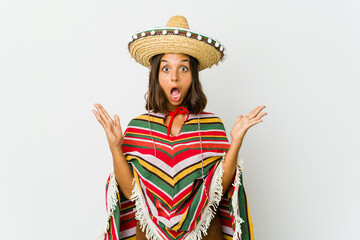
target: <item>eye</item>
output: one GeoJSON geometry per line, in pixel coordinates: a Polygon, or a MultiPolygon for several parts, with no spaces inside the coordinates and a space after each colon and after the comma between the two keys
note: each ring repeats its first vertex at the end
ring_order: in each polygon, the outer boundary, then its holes
{"type": "Polygon", "coordinates": [[[188,68],[184,66],[182,66],[181,69],[183,71],[188,71],[188,68]]]}
{"type": "Polygon", "coordinates": [[[168,71],[168,67],[166,66],[162,68],[162,71],[167,72],[168,71]]]}

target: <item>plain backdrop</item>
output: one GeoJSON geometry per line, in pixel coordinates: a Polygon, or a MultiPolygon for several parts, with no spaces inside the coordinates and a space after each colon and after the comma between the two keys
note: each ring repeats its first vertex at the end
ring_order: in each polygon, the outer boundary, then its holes
{"type": "Polygon", "coordinates": [[[105,226],[105,183],[112,166],[112,159],[105,133],[92,112],[94,103],[101,103],[111,116],[119,114],[123,130],[132,118],[145,112],[145,96],[149,70],[133,60],[127,50],[128,40],[135,32],[153,27],[165,26],[170,17],[178,14],[186,17],[192,30],[204,33],[220,41],[226,48],[227,58],[217,66],[201,71],[200,78],[209,101],[206,110],[219,116],[225,124],[228,136],[237,116],[244,115],[257,106],[264,104],[267,113],[262,122],[249,129],[239,153],[244,159],[244,179],[256,240],[293,240],[312,239],[316,240],[357,239],[360,213],[359,141],[360,39],[360,3],[355,0],[331,0],[185,1],[124,1],[64,0],[60,1],[36,0],[0,0],[0,136],[1,140],[0,163],[0,240],[29,239],[94,239],[105,226]]]}

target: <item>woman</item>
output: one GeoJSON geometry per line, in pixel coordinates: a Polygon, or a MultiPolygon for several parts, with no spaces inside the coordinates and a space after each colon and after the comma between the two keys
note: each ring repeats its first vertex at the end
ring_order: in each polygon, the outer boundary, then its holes
{"type": "Polygon", "coordinates": [[[245,134],[250,127],[260,122],[265,113],[259,113],[265,106],[256,107],[245,116],[239,115],[230,133],[232,140],[230,145],[222,121],[215,114],[204,111],[207,101],[199,80],[198,72],[213,65],[224,57],[224,48],[219,42],[200,34],[190,31],[185,18],[181,16],[173,16],[165,28],[148,30],[135,34],[129,44],[130,53],[140,63],[150,68],[149,89],[146,104],[148,112],[131,120],[123,136],[118,115],[114,116],[114,122],[100,104],[94,104],[98,111],[93,110],[94,114],[105,130],[113,157],[114,173],[110,174],[106,187],[106,203],[108,214],[108,224],[99,239],[106,239],[253,239],[253,233],[251,219],[248,209],[245,191],[242,185],[241,162],[237,157],[245,134]]]}

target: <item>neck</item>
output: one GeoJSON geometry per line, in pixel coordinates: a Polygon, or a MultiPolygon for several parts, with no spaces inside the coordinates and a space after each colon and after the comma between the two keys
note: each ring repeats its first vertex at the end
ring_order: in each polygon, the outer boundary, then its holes
{"type": "Polygon", "coordinates": [[[185,107],[185,108],[187,107],[183,104],[182,104],[178,106],[172,105],[168,105],[167,107],[168,111],[175,111],[177,107],[185,107]]]}

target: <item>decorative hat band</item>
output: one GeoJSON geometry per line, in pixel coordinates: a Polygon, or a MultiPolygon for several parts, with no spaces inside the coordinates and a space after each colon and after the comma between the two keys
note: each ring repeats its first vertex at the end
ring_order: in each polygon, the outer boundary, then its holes
{"type": "Polygon", "coordinates": [[[221,60],[224,56],[225,49],[224,47],[218,40],[205,36],[202,34],[182,28],[165,27],[163,28],[155,28],[148,30],[135,33],[131,38],[128,44],[128,48],[130,51],[130,46],[133,41],[144,37],[158,35],[177,35],[186,37],[199,40],[200,41],[204,42],[216,48],[221,54],[221,60]]]}

